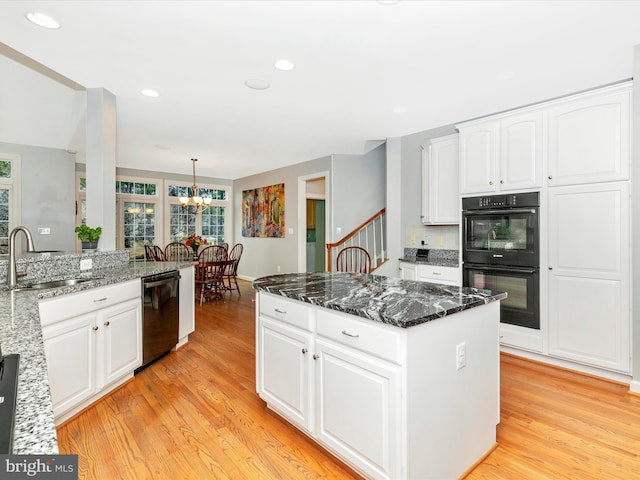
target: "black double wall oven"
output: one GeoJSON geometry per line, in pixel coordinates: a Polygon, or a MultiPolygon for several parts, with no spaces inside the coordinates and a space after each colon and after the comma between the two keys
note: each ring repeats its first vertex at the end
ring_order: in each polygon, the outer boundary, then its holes
{"type": "Polygon", "coordinates": [[[462,203],[463,233],[462,231],[463,281],[464,286],[507,292],[508,297],[501,302],[501,323],[511,324],[534,329],[540,329],[539,298],[539,192],[522,193],[463,198],[462,203]]]}

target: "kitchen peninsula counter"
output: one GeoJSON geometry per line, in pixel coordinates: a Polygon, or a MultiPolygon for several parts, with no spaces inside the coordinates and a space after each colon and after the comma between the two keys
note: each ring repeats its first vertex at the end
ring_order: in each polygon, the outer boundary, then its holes
{"type": "Polygon", "coordinates": [[[459,478],[496,446],[496,426],[499,421],[499,324],[500,300],[507,297],[504,293],[378,276],[378,275],[335,273],[299,273],[268,276],[253,281],[256,292],[256,390],[266,405],[368,479],[459,478]]]}
{"type": "MultiPolygon", "coordinates": [[[[27,262],[30,280],[22,283],[68,278],[89,277],[93,280],[72,286],[42,290],[10,290],[5,286],[0,287],[0,342],[3,354],[20,354],[17,400],[13,446],[13,454],[57,454],[58,450],[45,355],[38,306],[39,300],[114,284],[192,265],[184,262],[141,262],[129,263],[127,251],[121,264],[101,263],[99,259],[107,256],[100,253],[80,255],[71,254],[48,258],[28,258],[27,262]],[[79,273],[80,258],[94,258],[94,269],[79,273]],[[56,274],[51,262],[62,265],[65,272],[56,274]],[[105,268],[95,268],[96,264],[105,268]]],[[[0,267],[6,268],[6,260],[0,267]]]]}

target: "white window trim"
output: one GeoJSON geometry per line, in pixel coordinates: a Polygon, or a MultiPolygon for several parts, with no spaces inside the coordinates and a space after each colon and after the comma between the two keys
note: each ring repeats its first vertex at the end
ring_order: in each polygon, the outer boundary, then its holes
{"type": "Polygon", "coordinates": [[[9,231],[22,224],[21,191],[21,156],[18,154],[0,153],[0,160],[9,161],[11,162],[11,178],[0,178],[0,184],[10,192],[9,231]]]}
{"type": "MultiPolygon", "coordinates": [[[[231,227],[232,213],[232,201],[233,191],[231,185],[203,184],[197,184],[198,188],[225,190],[227,193],[227,200],[212,200],[211,206],[218,206],[225,207],[225,240],[229,245],[233,245],[233,232],[231,227]]],[[[184,187],[192,187],[193,183],[173,180],[164,180],[163,191],[167,215],[165,218],[164,236],[168,244],[170,237],[170,224],[169,213],[172,205],[181,205],[177,197],[172,197],[168,195],[168,189],[169,185],[174,185],[184,187]]],[[[202,220],[200,215],[196,217],[196,231],[202,233],[202,220]]]]}

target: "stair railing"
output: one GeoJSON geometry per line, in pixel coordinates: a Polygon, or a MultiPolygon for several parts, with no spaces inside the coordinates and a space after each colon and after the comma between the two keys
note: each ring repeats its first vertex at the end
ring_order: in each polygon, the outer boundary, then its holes
{"type": "Polygon", "coordinates": [[[326,244],[327,252],[327,271],[335,271],[334,261],[331,260],[336,257],[340,250],[348,246],[358,246],[368,251],[372,261],[372,271],[386,261],[385,243],[386,235],[386,207],[378,212],[341,239],[334,243],[330,243],[326,244]]]}

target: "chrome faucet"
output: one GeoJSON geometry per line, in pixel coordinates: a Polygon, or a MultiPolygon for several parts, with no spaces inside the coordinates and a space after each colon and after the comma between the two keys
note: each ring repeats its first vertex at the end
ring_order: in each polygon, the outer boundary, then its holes
{"type": "Polygon", "coordinates": [[[16,237],[18,232],[22,231],[27,239],[27,252],[35,252],[35,249],[31,232],[25,226],[18,226],[11,231],[9,238],[9,259],[7,269],[7,286],[10,288],[16,286],[18,277],[21,276],[26,275],[26,272],[22,273],[17,273],[16,262],[16,237]]]}

